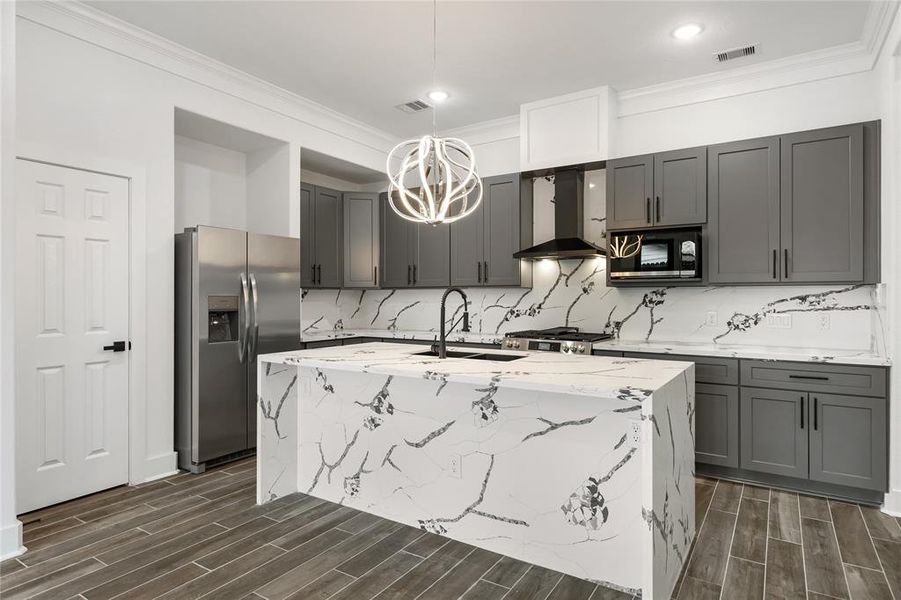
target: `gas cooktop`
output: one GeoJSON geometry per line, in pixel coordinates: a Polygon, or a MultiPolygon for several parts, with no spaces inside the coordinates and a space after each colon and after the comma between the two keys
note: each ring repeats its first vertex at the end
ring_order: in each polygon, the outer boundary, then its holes
{"type": "Polygon", "coordinates": [[[528,330],[506,333],[503,348],[510,349],[559,352],[581,354],[590,354],[592,343],[612,338],[612,334],[604,333],[597,333],[581,332],[575,327],[557,327],[540,330],[528,330]]]}

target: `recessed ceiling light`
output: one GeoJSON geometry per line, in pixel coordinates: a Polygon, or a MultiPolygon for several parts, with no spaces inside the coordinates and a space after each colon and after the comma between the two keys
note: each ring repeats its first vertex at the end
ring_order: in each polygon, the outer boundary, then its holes
{"type": "Polygon", "coordinates": [[[673,37],[682,40],[692,39],[703,31],[703,26],[695,23],[689,23],[676,28],[672,33],[673,37]]]}
{"type": "Polygon", "coordinates": [[[443,102],[448,99],[449,95],[447,92],[440,90],[435,90],[428,93],[429,99],[433,101],[438,103],[443,102]]]}

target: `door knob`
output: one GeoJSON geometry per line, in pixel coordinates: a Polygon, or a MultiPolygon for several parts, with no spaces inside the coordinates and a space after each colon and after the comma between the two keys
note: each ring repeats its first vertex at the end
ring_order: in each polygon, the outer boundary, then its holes
{"type": "Polygon", "coordinates": [[[122,352],[131,349],[131,344],[129,341],[126,348],[126,341],[114,341],[112,345],[103,346],[103,351],[122,352]]]}

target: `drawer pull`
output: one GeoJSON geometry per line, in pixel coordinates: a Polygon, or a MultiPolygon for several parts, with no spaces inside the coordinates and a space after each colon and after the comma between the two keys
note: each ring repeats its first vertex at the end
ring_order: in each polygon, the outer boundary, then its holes
{"type": "Polygon", "coordinates": [[[819,381],[828,381],[830,377],[826,376],[816,376],[800,375],[790,374],[788,378],[792,379],[812,380],[819,381]]]}

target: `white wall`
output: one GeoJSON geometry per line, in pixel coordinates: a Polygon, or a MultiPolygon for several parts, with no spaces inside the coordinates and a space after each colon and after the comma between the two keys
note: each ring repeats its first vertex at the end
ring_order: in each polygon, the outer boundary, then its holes
{"type": "Polygon", "coordinates": [[[175,225],[174,232],[179,233],[186,227],[202,225],[243,229],[247,228],[247,155],[242,152],[224,148],[182,136],[175,136],[174,158],[175,162],[175,225]]]}
{"type": "Polygon", "coordinates": [[[13,173],[15,166],[15,39],[16,31],[15,2],[0,2],[0,560],[22,553],[22,524],[16,519],[15,500],[15,435],[14,292],[15,270],[14,258],[15,240],[15,199],[13,173]]]}
{"type": "Polygon", "coordinates": [[[204,61],[174,58],[172,53],[154,51],[151,44],[137,44],[120,34],[115,24],[75,18],[66,11],[90,10],[80,5],[19,4],[17,47],[18,72],[17,87],[17,147],[29,153],[57,152],[72,156],[81,155],[142,166],[146,175],[146,293],[141,299],[146,307],[146,406],[140,438],[146,439],[130,476],[133,482],[145,480],[176,469],[173,448],[173,233],[176,229],[174,112],[175,106],[291,143],[292,190],[299,190],[299,147],[304,146],[372,169],[381,169],[385,152],[395,140],[319,107],[308,106],[285,93],[240,81],[238,76],[197,66],[204,61]]]}

